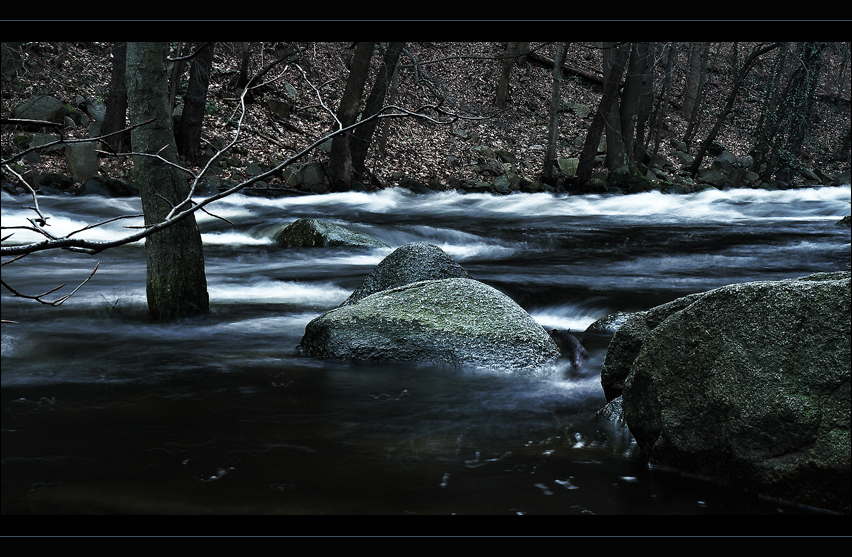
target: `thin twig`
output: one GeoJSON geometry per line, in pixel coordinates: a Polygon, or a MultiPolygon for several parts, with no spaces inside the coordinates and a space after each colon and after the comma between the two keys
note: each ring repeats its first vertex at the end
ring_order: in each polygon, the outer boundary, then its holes
{"type": "MultiPolygon", "coordinates": [[[[11,286],[4,280],[0,279],[0,284],[12,293],[13,296],[34,300],[42,304],[57,307],[66,301],[85,285],[94,275],[98,269],[100,263],[98,262],[89,276],[70,293],[55,300],[51,301],[43,299],[45,297],[66,286],[67,283],[56,287],[44,293],[37,295],[28,295],[20,292],[11,286]]],[[[20,259],[24,256],[20,256],[3,264],[4,265],[20,259]]],[[[9,323],[15,323],[10,321],[3,321],[9,323]]]]}

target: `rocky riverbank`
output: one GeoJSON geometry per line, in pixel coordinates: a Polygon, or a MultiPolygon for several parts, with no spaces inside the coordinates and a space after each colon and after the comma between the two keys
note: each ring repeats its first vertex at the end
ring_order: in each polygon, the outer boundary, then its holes
{"type": "MultiPolygon", "coordinates": [[[[597,159],[598,168],[587,185],[575,183],[578,158],[558,158],[556,176],[548,183],[543,183],[527,163],[528,153],[508,150],[482,141],[480,137],[458,129],[446,132],[456,136],[455,151],[449,155],[450,175],[457,160],[470,161],[462,174],[475,177],[443,180],[433,177],[424,181],[399,170],[388,176],[374,176],[370,184],[353,182],[353,190],[366,191],[398,186],[419,193],[451,190],[502,195],[518,192],[567,192],[634,193],[657,190],[666,193],[691,193],[708,189],[750,188],[775,190],[818,185],[850,184],[850,169],[836,172],[815,167],[802,167],[794,183],[763,179],[751,156],[736,157],[718,142],[712,146],[708,165],[693,176],[687,171],[694,159],[685,143],[674,140],[650,161],[644,174],[615,178],[609,176],[603,165],[606,154],[605,136],[599,143],[597,159]]],[[[59,134],[47,133],[40,131],[18,133],[12,138],[15,148],[26,149],[48,146],[28,153],[20,164],[13,165],[16,172],[41,195],[98,195],[117,197],[138,195],[138,186],[127,177],[109,175],[102,166],[96,143],[63,143],[59,134]],[[39,172],[32,166],[38,164],[42,156],[61,156],[69,172],[39,172]]],[[[330,141],[318,148],[316,158],[280,170],[263,180],[258,180],[242,191],[246,194],[268,196],[327,193],[333,188],[327,175],[324,154],[330,151],[330,141]]],[[[12,110],[14,117],[53,122],[68,129],[85,127],[91,137],[97,135],[104,107],[81,96],[75,108],[54,97],[40,95],[12,110]]],[[[221,155],[200,179],[197,189],[198,195],[211,195],[275,169],[277,161],[254,159],[246,149],[236,146],[221,155]]],[[[29,189],[5,175],[1,188],[12,194],[28,193],[29,189]]],[[[581,118],[590,118],[590,108],[574,103],[567,109],[581,118]]],[[[206,157],[212,157],[225,143],[216,139],[207,150],[206,157]]],[[[542,145],[527,146],[531,153],[543,149],[542,145]]]]}

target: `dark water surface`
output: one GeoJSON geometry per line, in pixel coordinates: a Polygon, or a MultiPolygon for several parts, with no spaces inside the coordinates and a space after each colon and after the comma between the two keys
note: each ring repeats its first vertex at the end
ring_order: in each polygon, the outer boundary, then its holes
{"type": "MultiPolygon", "coordinates": [[[[66,252],[35,254],[3,268],[3,279],[27,293],[40,293],[68,281],[64,294],[88,276],[97,260],[101,267],[90,282],[65,304],[54,309],[2,294],[2,317],[18,323],[2,325],[2,514],[92,513],[507,514],[802,514],[817,512],[648,466],[633,456],[633,441],[626,430],[593,419],[605,401],[598,377],[606,349],[595,348],[585,375],[570,378],[554,367],[521,378],[500,372],[409,364],[326,361],[300,356],[295,349],[309,321],[344,300],[374,266],[394,248],[415,241],[430,241],[441,247],[480,280],[506,292],[543,325],[581,332],[593,321],[615,311],[643,310],[687,294],[736,282],[783,279],[819,272],[850,269],[850,229],[833,226],[850,209],[849,186],[778,192],[739,190],[682,195],[556,196],[547,194],[414,196],[397,191],[267,199],[235,196],[213,205],[213,211],[237,225],[201,216],[212,311],[208,316],[167,325],[150,324],[145,317],[145,255],[140,243],[90,257],[66,252]],[[326,219],[379,237],[391,250],[281,249],[270,243],[273,229],[304,216],[326,219]]],[[[58,234],[87,222],[140,211],[138,200],[52,197],[39,200],[58,234]]],[[[32,200],[2,194],[3,226],[22,220],[32,200]]],[[[125,234],[120,221],[84,234],[105,239],[125,234]]]]}

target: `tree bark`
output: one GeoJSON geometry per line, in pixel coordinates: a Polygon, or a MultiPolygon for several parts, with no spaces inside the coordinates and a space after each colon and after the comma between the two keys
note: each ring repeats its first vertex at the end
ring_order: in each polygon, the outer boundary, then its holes
{"type": "MultiPolygon", "coordinates": [[[[379,157],[384,157],[391,122],[390,119],[382,119],[379,125],[378,131],[377,150],[379,157]]],[[[398,85],[398,78],[400,69],[400,65],[398,63],[391,77],[391,81],[389,86],[388,99],[388,104],[393,104],[395,101],[398,85]]]]}
{"type": "MultiPolygon", "coordinates": [[[[109,93],[106,102],[106,109],[104,119],[101,126],[101,136],[124,129],[127,122],[127,109],[128,103],[125,79],[126,57],[126,43],[122,42],[116,44],[113,48],[113,62],[109,93]]],[[[125,132],[108,137],[104,140],[114,152],[123,152],[130,148],[130,132],[125,132]]]]}
{"type": "MultiPolygon", "coordinates": [[[[147,265],[146,290],[149,312],[155,320],[168,320],[209,312],[209,305],[201,238],[194,215],[190,214],[178,223],[146,239],[147,265]]],[[[176,164],[177,151],[174,139],[165,65],[168,43],[128,43],[126,77],[131,125],[155,118],[151,124],[132,129],[132,143],[136,152],[159,156],[176,164]]],[[[153,156],[134,155],[134,177],[139,184],[145,225],[160,223],[173,207],[185,199],[189,192],[189,184],[178,169],[153,156]]]]}
{"type": "Polygon", "coordinates": [[[206,102],[214,51],[214,42],[204,43],[196,43],[198,50],[192,60],[187,91],[183,98],[184,102],[181,118],[176,131],[175,138],[179,154],[193,162],[197,162],[201,146],[201,136],[203,120],[206,109],[206,102]]]}
{"type": "Polygon", "coordinates": [[[629,163],[633,172],[637,171],[637,165],[644,160],[646,153],[645,147],[646,143],[646,131],[654,101],[654,84],[653,71],[656,47],[654,43],[639,43],[638,48],[640,63],[641,77],[639,81],[639,98],[638,102],[635,135],[629,163]]]}
{"type": "Polygon", "coordinates": [[[177,95],[186,62],[184,58],[190,53],[192,44],[191,42],[178,43],[176,50],[180,59],[172,63],[171,76],[169,80],[170,85],[168,101],[170,109],[174,111],[176,104],[177,95]]]}
{"type": "MultiPolygon", "coordinates": [[[[383,108],[389,85],[395,73],[400,55],[405,44],[404,42],[391,42],[388,46],[383,60],[383,64],[379,71],[364,108],[363,118],[367,118],[376,114],[383,108]]],[[[350,140],[353,176],[366,184],[365,173],[365,166],[366,158],[378,121],[374,119],[361,126],[354,131],[350,140]]]]}
{"type": "MultiPolygon", "coordinates": [[[[337,114],[340,125],[345,128],[355,123],[358,115],[364,88],[369,71],[374,42],[358,42],[355,47],[355,51],[350,67],[350,72],[337,114]]],[[[351,188],[352,174],[352,157],[350,143],[351,133],[337,135],[332,141],[332,145],[328,168],[328,175],[332,182],[332,188],[336,191],[347,191],[351,188]]]]}
{"type": "Polygon", "coordinates": [[[550,112],[550,119],[547,148],[544,161],[543,174],[545,182],[550,182],[552,178],[554,163],[556,156],[556,144],[558,136],[559,124],[559,110],[561,102],[562,65],[566,55],[567,47],[567,43],[560,41],[557,45],[553,74],[553,85],[550,112]]]}

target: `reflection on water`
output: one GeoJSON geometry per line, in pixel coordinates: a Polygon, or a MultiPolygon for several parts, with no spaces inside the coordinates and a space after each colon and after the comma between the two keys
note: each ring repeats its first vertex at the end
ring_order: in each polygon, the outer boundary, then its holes
{"type": "MultiPolygon", "coordinates": [[[[374,266],[394,248],[416,240],[437,243],[475,277],[509,294],[545,327],[581,331],[593,321],[612,312],[644,309],[689,293],[740,281],[788,278],[814,272],[849,269],[850,231],[832,225],[849,210],[849,187],[774,192],[736,191],[674,196],[643,194],[634,196],[460,195],[455,193],[415,196],[394,191],[271,199],[232,196],[212,208],[236,225],[200,215],[212,311],[208,316],[159,326],[145,320],[143,245],[124,246],[92,258],[65,252],[36,254],[2,269],[4,280],[38,294],[64,282],[79,284],[100,260],[95,277],[63,307],[51,308],[3,295],[3,324],[2,347],[2,513],[585,514],[774,514],[813,512],[644,465],[634,457],[634,441],[622,426],[594,418],[604,399],[598,376],[606,348],[593,346],[585,373],[571,378],[557,365],[526,375],[403,363],[325,361],[301,356],[296,349],[307,322],[344,300],[374,266]],[[275,229],[301,216],[323,218],[378,237],[392,248],[368,250],[278,248],[270,240],[275,229]]],[[[138,211],[138,201],[91,198],[44,198],[40,204],[60,232],[79,223],[138,211]]],[[[12,225],[28,201],[2,194],[2,224],[12,225]]],[[[121,222],[90,233],[106,239],[125,233],[121,222]]]]}

